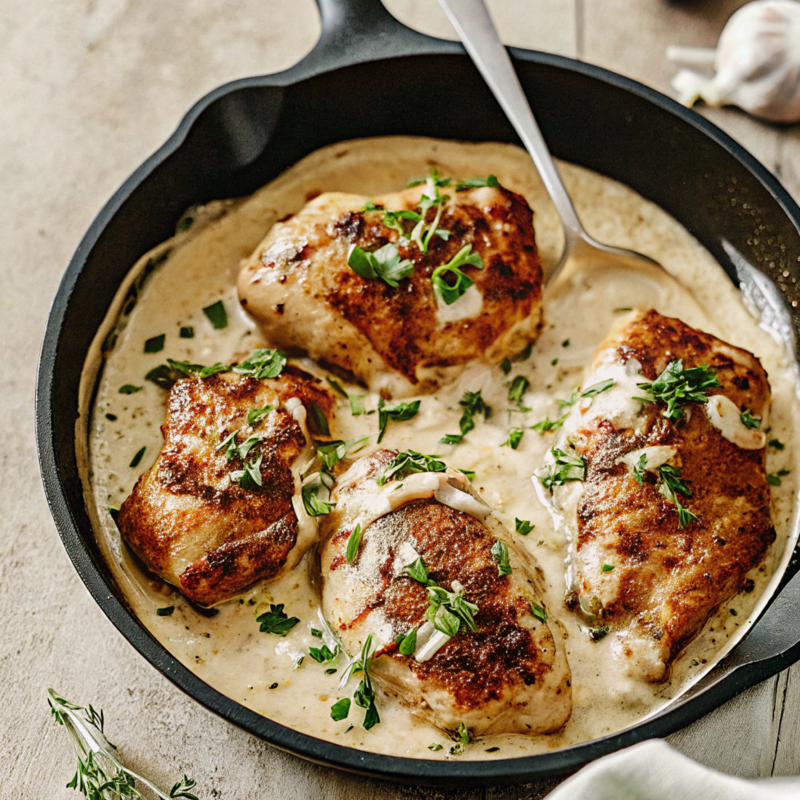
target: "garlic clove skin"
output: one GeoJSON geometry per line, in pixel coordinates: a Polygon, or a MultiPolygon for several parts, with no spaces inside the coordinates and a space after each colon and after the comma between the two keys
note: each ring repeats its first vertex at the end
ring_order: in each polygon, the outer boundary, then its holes
{"type": "Polygon", "coordinates": [[[715,76],[708,78],[696,71],[710,61],[708,49],[702,48],[668,48],[669,59],[696,68],[684,69],[677,73],[672,83],[682,103],[690,107],[700,98],[711,106],[736,105],[755,116],[774,122],[800,122],[800,3],[796,0],[756,0],[734,12],[720,36],[714,57],[715,76]]]}

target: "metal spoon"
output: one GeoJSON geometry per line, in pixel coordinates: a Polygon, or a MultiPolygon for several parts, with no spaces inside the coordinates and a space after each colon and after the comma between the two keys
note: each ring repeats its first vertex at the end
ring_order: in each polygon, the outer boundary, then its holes
{"type": "Polygon", "coordinates": [[[547,283],[552,283],[568,264],[576,269],[614,266],[632,269],[663,282],[666,276],[668,281],[672,278],[656,260],[636,252],[600,243],[588,234],[579,219],[572,202],[532,112],[506,49],[500,40],[483,0],[439,0],[469,54],[520,137],[536,167],[561,219],[565,235],[565,246],[560,260],[547,278],[547,283]]]}

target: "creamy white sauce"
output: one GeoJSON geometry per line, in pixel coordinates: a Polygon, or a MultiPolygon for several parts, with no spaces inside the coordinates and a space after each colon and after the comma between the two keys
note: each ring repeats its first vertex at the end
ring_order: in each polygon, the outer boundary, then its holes
{"type": "MultiPolygon", "coordinates": [[[[600,239],[651,254],[694,291],[690,299],[669,282],[612,270],[575,275],[545,299],[543,330],[528,360],[514,362],[510,375],[484,366],[469,367],[454,384],[423,398],[419,414],[411,422],[390,423],[382,446],[438,454],[455,467],[476,470],[475,488],[492,509],[492,517],[513,532],[516,518],[530,521],[535,529],[516,543],[536,559],[543,573],[544,597],[556,635],[563,631],[572,673],[574,709],[564,731],[550,736],[490,736],[468,746],[461,759],[503,758],[535,753],[602,736],[629,726],[674,698],[744,632],[761,595],[774,585],[773,571],[787,562],[797,484],[798,439],[791,422],[798,414],[794,370],[779,344],[749,315],[739,294],[709,254],[671,217],[621,184],[570,164],[561,164],[564,180],[589,231],[600,239]],[[773,392],[769,437],[783,441],[786,449],[768,451],[768,471],[791,470],[772,493],[772,512],[778,538],[763,565],[752,572],[755,590],[738,596],[711,618],[700,635],[677,660],[669,682],[656,686],[620,674],[612,637],[591,643],[580,619],[564,609],[566,543],[531,486],[530,474],[543,461],[553,438],[528,429],[534,422],[558,416],[559,405],[582,380],[596,345],[628,308],[650,306],[756,353],[768,371],[773,392]],[[462,393],[480,389],[494,412],[454,447],[437,443],[444,433],[457,433],[462,393]],[[517,411],[507,400],[510,381],[523,374],[532,382],[517,411]],[[513,426],[526,429],[518,450],[500,446],[513,426]]],[[[165,245],[172,253],[148,280],[132,313],[123,319],[117,342],[102,368],[91,419],[88,412],[100,359],[86,366],[78,448],[88,443],[87,500],[101,547],[128,601],[153,635],[202,679],[240,703],[276,721],[318,737],[364,750],[426,758],[449,758],[449,739],[390,697],[379,695],[381,723],[368,732],[346,721],[334,722],[328,712],[333,701],[350,693],[336,689],[346,658],[341,656],[335,676],[307,656],[298,667],[299,653],[320,644],[309,629],[321,629],[311,553],[279,581],[256,586],[241,599],[222,604],[216,617],[201,617],[173,589],[147,578],[123,544],[105,507],[121,505],[140,473],[151,466],[161,448],[166,393],[142,377],[167,357],[211,365],[262,343],[254,325],[240,309],[233,289],[240,261],[250,255],[275,221],[302,208],[308,197],[325,190],[377,195],[404,187],[407,178],[436,166],[441,174],[464,178],[496,174],[503,185],[524,195],[534,209],[537,240],[546,270],[557,261],[563,240],[557,217],[526,154],[511,145],[450,143],[425,139],[391,138],[340,143],[313,154],[247,200],[212,206],[190,229],[165,245]],[[255,618],[273,603],[284,603],[287,612],[301,620],[285,640],[259,632],[255,618]],[[223,298],[231,324],[215,331],[200,309],[223,298]],[[167,336],[163,353],[144,354],[143,341],[165,332],[167,336]],[[179,326],[194,326],[194,339],[179,339],[179,326]],[[144,387],[129,396],[117,392],[124,383],[144,387]],[[128,465],[142,445],[147,451],[136,469],[128,465]],[[156,616],[156,608],[175,605],[172,616],[156,616]]],[[[370,444],[359,456],[376,448],[377,413],[354,417],[341,397],[332,433],[342,440],[370,434],[370,444]]],[[[609,369],[616,386],[591,400],[586,413],[634,415],[619,399],[638,376],[609,369]]],[[[122,306],[121,296],[99,341],[109,332],[122,306]]],[[[368,392],[364,407],[374,411],[379,398],[368,392]]],[[[308,369],[326,374],[310,363],[299,362],[308,369]]]]}

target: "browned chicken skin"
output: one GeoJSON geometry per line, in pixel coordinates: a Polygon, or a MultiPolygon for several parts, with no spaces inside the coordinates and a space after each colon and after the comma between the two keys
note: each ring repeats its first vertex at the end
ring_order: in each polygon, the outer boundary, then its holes
{"type": "Polygon", "coordinates": [[[735,433],[746,446],[736,445],[711,421],[706,403],[686,403],[681,420],[667,420],[663,403],[641,403],[633,420],[614,419],[615,409],[632,396],[646,393],[629,387],[657,378],[672,361],[682,358],[684,369],[707,365],[722,385],[704,390],[713,403],[728,397],[734,417],[746,410],[766,424],[771,394],[766,374],[756,356],[679,322],[652,311],[637,313],[613,328],[596,353],[587,386],[611,374],[609,369],[629,370],[632,379],[572,408],[557,445],[585,458],[585,480],[560,487],[562,510],[572,508],[574,523],[566,525],[571,550],[570,587],[583,612],[598,626],[611,626],[610,644],[632,669],[653,681],[666,678],[670,661],[697,633],[711,612],[743,587],[747,572],[760,563],[775,535],[770,516],[763,433],[733,420],[735,433]],[[666,496],[658,468],[647,467],[638,482],[632,468],[643,452],[675,469],[692,496],[678,495],[678,502],[698,519],[680,519],[675,502],[666,496]],[[571,495],[576,506],[562,499],[571,495]]]}
{"type": "Polygon", "coordinates": [[[350,653],[356,653],[370,632],[384,643],[370,670],[388,692],[398,695],[416,713],[448,731],[464,723],[474,735],[505,732],[546,733],[561,729],[571,710],[570,677],[558,626],[544,621],[530,567],[512,544],[508,548],[511,573],[501,575],[491,549],[506,532],[489,517],[483,520],[438,501],[432,494],[412,485],[415,481],[460,487],[471,498],[467,478],[456,473],[418,474],[387,481],[383,488],[375,484],[396,453],[383,450],[361,459],[339,481],[336,511],[324,519],[322,552],[323,610],[350,653]],[[478,606],[474,616],[476,631],[463,626],[427,660],[421,660],[422,641],[415,655],[401,655],[396,638],[416,629],[421,638],[430,596],[425,585],[403,573],[402,565],[421,557],[430,579],[442,588],[461,588],[466,599],[478,606]],[[398,506],[365,526],[357,557],[349,564],[344,554],[355,519],[370,519],[381,492],[398,506]],[[417,499],[393,499],[402,492],[399,483],[417,499]]]}
{"type": "MultiPolygon", "coordinates": [[[[435,234],[425,255],[416,244],[383,223],[383,210],[363,211],[369,197],[331,192],[317,197],[296,215],[275,226],[241,271],[238,287],[242,303],[260,324],[268,341],[285,349],[302,351],[396,397],[427,392],[454,378],[467,362],[475,359],[495,363],[518,352],[537,335],[541,321],[542,273],[536,248],[531,210],[524,198],[502,188],[487,187],[457,192],[450,186],[438,227],[449,232],[448,241],[435,234]],[[473,309],[461,318],[442,323],[431,281],[433,270],[449,261],[467,244],[482,257],[483,269],[468,265],[464,269],[482,299],[474,309],[467,294],[446,309],[473,309]],[[351,244],[371,252],[388,243],[397,243],[401,259],[412,259],[414,271],[394,289],[379,279],[363,279],[347,263],[351,244]]],[[[425,185],[373,199],[378,209],[414,210],[427,189],[425,185]]],[[[407,222],[406,233],[410,234],[414,222],[407,222]]]]}
{"type": "Polygon", "coordinates": [[[296,464],[311,458],[304,407],[315,401],[326,413],[330,411],[331,399],[312,377],[288,366],[277,379],[258,380],[229,373],[179,380],[170,391],[166,419],[162,427],[165,443],[154,466],[141,476],[120,511],[118,523],[122,535],[150,569],[198,604],[211,605],[232,597],[257,580],[274,578],[293,566],[316,538],[316,524],[304,514],[299,526],[295,503],[296,464]],[[239,445],[253,435],[261,439],[248,453],[250,461],[261,455],[260,471],[262,487],[235,480],[243,465],[238,457],[230,461],[220,444],[236,430],[239,445]],[[256,425],[247,425],[248,411],[273,406],[256,425]]]}

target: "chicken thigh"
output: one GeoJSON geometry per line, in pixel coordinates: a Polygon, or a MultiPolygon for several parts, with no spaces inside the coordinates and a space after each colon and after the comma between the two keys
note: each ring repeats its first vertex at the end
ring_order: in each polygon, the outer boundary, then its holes
{"type": "Polygon", "coordinates": [[[268,341],[284,349],[302,352],[387,394],[399,397],[429,392],[455,378],[467,362],[479,360],[494,364],[520,351],[537,336],[541,321],[542,274],[535,242],[531,210],[524,199],[496,184],[463,190],[434,186],[431,179],[426,184],[371,200],[361,195],[334,193],[320,195],[294,216],[274,226],[241,271],[238,286],[241,303],[259,323],[268,341]],[[426,198],[439,198],[432,206],[426,198]]]}
{"type": "Polygon", "coordinates": [[[617,323],[596,352],[585,390],[576,394],[556,442],[534,481],[569,541],[568,599],[586,619],[592,639],[604,638],[630,673],[654,682],[667,678],[671,660],[698,632],[711,612],[743,587],[747,572],[760,563],[775,536],[770,516],[765,450],[770,388],[765,371],[754,355],[653,311],[636,312],[617,323]]]}
{"type": "Polygon", "coordinates": [[[169,393],[166,421],[162,427],[165,442],[157,461],[138,481],[119,512],[118,525],[123,537],[151,570],[199,604],[212,605],[235,595],[257,580],[275,578],[292,568],[317,537],[316,520],[306,514],[299,497],[300,473],[313,458],[313,448],[306,424],[306,412],[313,402],[329,413],[332,400],[316,379],[288,366],[280,377],[261,380],[228,372],[204,378],[192,377],[177,381],[169,393]]]}
{"type": "Polygon", "coordinates": [[[570,675],[560,626],[549,619],[538,597],[535,571],[470,486],[467,477],[432,457],[382,450],[358,460],[338,481],[335,491],[336,508],[322,523],[321,563],[323,611],[348,652],[356,655],[370,635],[380,643],[370,665],[372,676],[419,715],[441,728],[453,732],[463,726],[473,735],[516,732],[532,735],[560,730],[571,713],[570,675]]]}

